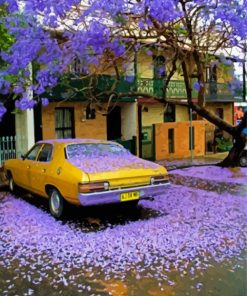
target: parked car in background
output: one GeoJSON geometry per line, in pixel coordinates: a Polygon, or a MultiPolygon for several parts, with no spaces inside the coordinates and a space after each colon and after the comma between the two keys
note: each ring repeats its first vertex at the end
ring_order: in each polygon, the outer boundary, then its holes
{"type": "Polygon", "coordinates": [[[130,203],[137,204],[140,199],[162,194],[169,183],[168,173],[164,167],[152,162],[138,158],[131,153],[118,143],[100,140],[88,139],[54,139],[56,140],[39,141],[20,159],[13,159],[7,160],[4,164],[4,170],[9,182],[9,187],[10,191],[14,192],[17,186],[21,187],[31,192],[49,199],[49,208],[52,215],[56,218],[61,218],[66,210],[67,203],[86,206],[115,203],[130,203]]]}
{"type": "Polygon", "coordinates": [[[242,134],[242,135],[245,139],[245,146],[241,154],[240,155],[240,160],[239,158],[240,164],[240,166],[245,167],[247,167],[247,127],[243,129],[242,134]]]}

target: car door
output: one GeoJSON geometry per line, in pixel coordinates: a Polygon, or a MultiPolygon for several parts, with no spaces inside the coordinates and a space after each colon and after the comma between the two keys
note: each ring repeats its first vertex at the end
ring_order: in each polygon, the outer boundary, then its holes
{"type": "Polygon", "coordinates": [[[31,148],[23,158],[23,160],[18,167],[18,169],[15,173],[14,178],[15,179],[17,184],[29,190],[31,189],[31,182],[30,175],[30,171],[32,167],[35,162],[41,148],[42,148],[43,144],[36,144],[31,148]]]}
{"type": "Polygon", "coordinates": [[[45,195],[45,182],[47,174],[49,171],[51,164],[53,150],[53,146],[54,145],[46,143],[48,144],[44,144],[38,155],[35,163],[33,163],[30,171],[31,187],[31,191],[38,194],[43,195],[45,195]]]}

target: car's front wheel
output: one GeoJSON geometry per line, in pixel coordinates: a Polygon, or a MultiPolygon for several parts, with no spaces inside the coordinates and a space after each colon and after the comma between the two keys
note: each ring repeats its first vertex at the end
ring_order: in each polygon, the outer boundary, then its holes
{"type": "Polygon", "coordinates": [[[66,202],[61,194],[57,189],[54,188],[49,191],[49,209],[52,216],[58,219],[63,217],[65,213],[66,203],[66,202]]]}
{"type": "Polygon", "coordinates": [[[17,185],[16,185],[12,175],[11,172],[8,176],[9,188],[10,192],[13,193],[17,193],[17,185]]]}

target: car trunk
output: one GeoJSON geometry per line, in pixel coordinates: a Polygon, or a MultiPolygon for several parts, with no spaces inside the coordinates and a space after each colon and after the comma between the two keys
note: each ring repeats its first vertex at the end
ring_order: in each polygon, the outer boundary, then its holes
{"type": "Polygon", "coordinates": [[[108,181],[111,189],[119,188],[134,187],[150,184],[150,176],[155,175],[157,175],[157,170],[153,169],[147,169],[129,168],[125,168],[127,169],[122,169],[118,171],[114,171],[98,173],[88,174],[89,178],[91,182],[98,181],[108,181]]]}

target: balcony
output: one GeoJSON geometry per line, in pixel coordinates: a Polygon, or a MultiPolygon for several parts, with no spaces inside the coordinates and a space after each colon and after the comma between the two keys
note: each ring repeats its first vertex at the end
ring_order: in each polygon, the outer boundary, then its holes
{"type": "Polygon", "coordinates": [[[243,101],[243,89],[241,88],[233,90],[229,89],[228,84],[211,82],[206,84],[206,91],[205,95],[207,103],[208,102],[239,102],[243,101]]]}
{"type": "MultiPolygon", "coordinates": [[[[89,79],[75,80],[70,80],[70,86],[84,91],[74,95],[71,100],[78,101],[86,100],[91,94],[92,89],[96,95],[102,92],[106,92],[112,89],[117,93],[122,92],[134,92],[136,91],[153,95],[158,97],[162,97],[163,93],[162,89],[163,85],[163,81],[162,80],[147,78],[139,78],[136,80],[134,76],[128,77],[123,77],[118,81],[116,81],[116,77],[108,75],[100,75],[94,78],[94,82],[89,89],[90,82],[89,79]]],[[[235,90],[234,93],[228,88],[227,84],[211,82],[206,84],[206,92],[205,94],[206,102],[243,102],[242,89],[235,90]]],[[[171,80],[169,83],[166,95],[167,98],[173,98],[184,99],[187,97],[184,80],[171,80]]],[[[66,94],[69,95],[69,89],[63,85],[61,85],[54,88],[51,98],[56,100],[66,98],[66,94]]],[[[196,99],[197,97],[197,91],[192,89],[192,97],[196,99]]],[[[128,99],[131,101],[135,98],[125,98],[122,100],[128,99]]],[[[106,99],[104,94],[102,96],[102,100],[106,99]]]]}
{"type": "MultiPolygon", "coordinates": [[[[242,88],[234,90],[234,92],[228,88],[227,84],[221,83],[209,82],[211,83],[206,83],[206,90],[205,97],[207,102],[239,102],[243,101],[242,92],[242,88]]],[[[163,94],[162,88],[163,84],[163,80],[156,80],[145,78],[140,78],[137,82],[137,89],[139,92],[150,93],[160,98],[163,94]]],[[[168,98],[177,98],[182,99],[187,97],[185,85],[184,81],[176,80],[171,80],[168,85],[166,96],[168,98]]],[[[192,92],[192,97],[197,99],[197,91],[193,89],[192,92]]]]}
{"type": "MultiPolygon", "coordinates": [[[[156,80],[145,78],[141,78],[137,80],[137,91],[146,93],[150,93],[154,95],[155,96],[160,97],[164,94],[162,89],[163,85],[163,81],[158,79],[156,80]]],[[[175,80],[171,80],[169,83],[166,95],[166,97],[171,98],[186,98],[187,96],[184,82],[183,81],[175,80]]]]}

